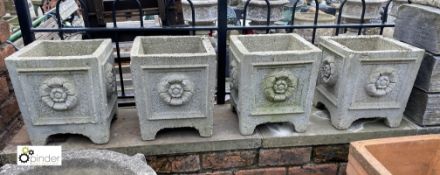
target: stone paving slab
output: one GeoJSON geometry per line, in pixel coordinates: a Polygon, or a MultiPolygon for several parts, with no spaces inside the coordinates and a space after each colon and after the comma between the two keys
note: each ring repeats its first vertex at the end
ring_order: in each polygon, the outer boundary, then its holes
{"type": "MultiPolygon", "coordinates": [[[[440,133],[440,126],[434,127],[420,127],[408,120],[404,119],[400,127],[396,128],[390,128],[386,126],[382,120],[378,119],[361,120],[354,123],[354,125],[347,130],[337,130],[331,125],[326,112],[320,110],[314,109],[312,113],[307,133],[297,133],[293,132],[292,124],[269,124],[259,126],[254,134],[250,136],[243,136],[239,134],[237,117],[232,111],[230,105],[216,105],[214,113],[214,135],[210,138],[201,138],[195,129],[176,129],[160,131],[155,141],[142,141],[140,135],[138,120],[135,108],[119,108],[119,118],[114,121],[111,129],[112,133],[110,143],[102,145],[96,145],[91,142],[86,137],[74,136],[75,135],[52,137],[51,145],[62,145],[64,150],[73,150],[94,148],[97,149],[107,149],[116,151],[130,155],[137,153],[143,153],[147,155],[156,155],[189,153],[247,149],[256,149],[264,147],[276,147],[305,146],[348,143],[352,141],[365,139],[396,136],[436,133],[440,133]]],[[[22,128],[7,145],[5,149],[0,152],[0,165],[2,160],[6,158],[6,163],[16,160],[16,145],[25,145],[30,143],[25,128],[22,128]]]]}

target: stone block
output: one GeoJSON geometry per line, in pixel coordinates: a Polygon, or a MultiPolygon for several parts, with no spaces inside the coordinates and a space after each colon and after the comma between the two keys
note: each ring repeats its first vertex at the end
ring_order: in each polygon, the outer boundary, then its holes
{"type": "Polygon", "coordinates": [[[390,127],[398,127],[403,117],[403,113],[420,66],[425,51],[390,38],[385,38],[381,36],[338,36],[336,37],[321,37],[321,41],[320,46],[323,51],[323,58],[321,64],[320,73],[316,90],[315,103],[318,107],[323,105],[330,113],[331,122],[336,129],[348,129],[354,121],[363,118],[386,118],[386,124],[390,127]]]}
{"type": "Polygon", "coordinates": [[[421,90],[417,88],[413,88],[412,92],[405,110],[405,115],[419,125],[425,126],[430,125],[440,125],[440,93],[428,93],[421,90]]]}
{"type": "Polygon", "coordinates": [[[231,95],[231,101],[238,115],[240,132],[243,135],[252,135],[256,126],[265,123],[288,122],[293,124],[297,132],[305,132],[307,127],[311,110],[311,102],[313,97],[321,54],[321,50],[296,34],[271,34],[269,35],[234,35],[230,37],[230,58],[231,56],[230,67],[232,80],[231,95]]]}
{"type": "Polygon", "coordinates": [[[286,173],[286,168],[282,167],[275,167],[273,168],[264,168],[254,169],[244,170],[240,170],[234,173],[236,175],[285,175],[286,173]]]}
{"type": "Polygon", "coordinates": [[[9,37],[11,35],[10,26],[8,22],[4,20],[3,21],[0,17],[0,43],[4,43],[9,37]]]}
{"type": "Polygon", "coordinates": [[[81,134],[89,138],[95,143],[99,144],[108,143],[110,136],[110,123],[117,110],[117,97],[114,71],[111,40],[51,41],[38,40],[34,42],[7,58],[6,63],[28,133],[32,144],[37,145],[45,144],[48,136],[63,133],[81,134]]]}
{"type": "Polygon", "coordinates": [[[158,131],[165,128],[192,127],[196,128],[202,137],[210,137],[213,132],[213,116],[214,98],[216,78],[216,56],[215,51],[207,37],[195,36],[156,36],[152,37],[137,37],[134,41],[131,53],[131,61],[130,65],[136,96],[135,98],[139,116],[142,140],[153,140],[158,131]]]}
{"type": "Polygon", "coordinates": [[[412,4],[405,4],[400,7],[395,22],[394,38],[401,41],[423,49],[436,55],[440,55],[440,9],[432,7],[422,5],[412,4]]]}
{"type": "Polygon", "coordinates": [[[302,167],[292,167],[288,169],[288,175],[336,175],[337,173],[338,165],[336,164],[319,164],[315,165],[306,165],[302,167]]]}
{"type": "Polygon", "coordinates": [[[259,153],[259,161],[258,165],[261,166],[272,166],[293,165],[299,165],[304,164],[310,161],[311,154],[312,150],[311,147],[301,147],[297,148],[288,148],[266,149],[261,149],[259,153]]]}
{"type": "Polygon", "coordinates": [[[251,166],[255,164],[256,162],[257,152],[255,151],[232,151],[230,152],[218,152],[202,154],[201,156],[202,160],[202,168],[205,169],[212,169],[217,170],[222,169],[226,169],[242,167],[251,166]]]}
{"type": "Polygon", "coordinates": [[[440,93],[440,56],[435,56],[430,53],[425,53],[425,55],[421,64],[415,83],[415,87],[419,88],[425,91],[426,92],[436,92],[440,93]]]}

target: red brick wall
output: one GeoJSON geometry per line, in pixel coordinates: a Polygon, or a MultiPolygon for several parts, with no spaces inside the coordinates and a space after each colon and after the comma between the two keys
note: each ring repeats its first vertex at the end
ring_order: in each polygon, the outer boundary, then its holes
{"type": "MultiPolygon", "coordinates": [[[[22,124],[19,116],[20,114],[17,101],[15,97],[5,64],[4,59],[16,51],[13,46],[5,42],[10,35],[10,30],[9,25],[5,20],[0,19],[0,150],[4,147],[6,142],[13,134],[22,124]]],[[[0,15],[4,15],[4,4],[1,0],[0,7],[0,15]]]]}
{"type": "Polygon", "coordinates": [[[278,148],[251,150],[243,150],[199,153],[179,155],[147,156],[148,164],[159,174],[166,174],[209,175],[344,175],[348,153],[348,145],[330,145],[328,146],[298,147],[278,148]]]}

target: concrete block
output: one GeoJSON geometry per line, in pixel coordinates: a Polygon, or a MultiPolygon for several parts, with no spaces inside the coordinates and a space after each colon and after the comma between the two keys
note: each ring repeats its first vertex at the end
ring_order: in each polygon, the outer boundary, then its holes
{"type": "Polygon", "coordinates": [[[288,122],[293,124],[297,132],[305,132],[307,127],[311,110],[314,91],[318,72],[319,61],[322,51],[296,34],[274,34],[270,35],[234,35],[230,37],[230,67],[232,79],[231,95],[231,99],[239,118],[239,126],[241,135],[252,135],[256,126],[265,123],[288,122]]]}
{"type": "Polygon", "coordinates": [[[436,55],[440,55],[440,9],[432,7],[422,5],[412,4],[405,4],[400,7],[395,22],[394,38],[396,39],[415,46],[423,49],[436,55]]]}
{"type": "Polygon", "coordinates": [[[110,123],[117,110],[117,99],[115,79],[113,67],[112,46],[110,39],[102,40],[55,41],[36,41],[7,58],[6,63],[28,133],[33,145],[41,145],[46,143],[46,138],[51,135],[64,133],[81,134],[90,138],[94,143],[101,144],[109,142],[110,133],[110,123]]]}
{"type": "Polygon", "coordinates": [[[440,56],[435,56],[430,53],[426,53],[421,64],[415,83],[415,87],[419,88],[426,92],[433,92],[440,93],[440,56]]]}
{"type": "Polygon", "coordinates": [[[440,125],[440,93],[427,93],[417,88],[413,88],[412,92],[405,110],[405,115],[419,125],[425,126],[430,125],[440,125]]]}
{"type": "Polygon", "coordinates": [[[165,128],[192,127],[196,128],[202,137],[208,137],[212,135],[213,129],[213,114],[216,72],[216,56],[215,51],[208,38],[197,36],[157,36],[153,37],[137,37],[134,42],[131,52],[131,61],[130,65],[136,95],[135,98],[139,116],[142,139],[147,140],[153,140],[158,131],[165,128]]]}
{"type": "Polygon", "coordinates": [[[323,59],[322,59],[315,100],[314,102],[317,106],[324,105],[330,113],[331,118],[331,122],[336,129],[348,129],[354,121],[363,118],[373,118],[377,117],[386,119],[386,124],[390,127],[398,127],[402,119],[404,110],[420,66],[424,52],[423,50],[398,41],[380,36],[341,36],[337,37],[321,37],[320,47],[323,51],[323,59]]]}

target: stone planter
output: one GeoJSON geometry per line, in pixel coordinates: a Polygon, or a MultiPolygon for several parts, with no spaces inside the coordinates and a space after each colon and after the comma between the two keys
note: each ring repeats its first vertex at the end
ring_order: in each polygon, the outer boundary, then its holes
{"type": "MultiPolygon", "coordinates": [[[[361,17],[362,9],[362,1],[360,0],[347,0],[342,11],[341,17],[347,19],[355,19],[359,21],[360,21],[361,17]]],[[[372,19],[377,19],[381,17],[380,12],[381,7],[383,3],[387,2],[387,0],[365,0],[366,9],[365,10],[365,15],[364,17],[365,21],[372,19]]]]}
{"type": "MultiPolygon", "coordinates": [[[[247,11],[247,19],[252,21],[252,24],[266,24],[267,20],[267,5],[265,1],[263,0],[251,0],[249,3],[247,11]]],[[[271,11],[270,22],[273,23],[273,22],[281,20],[283,17],[283,13],[284,5],[288,4],[289,0],[269,0],[270,4],[271,11]]],[[[245,4],[247,0],[242,0],[243,4],[245,4]]]]}
{"type": "MultiPolygon", "coordinates": [[[[205,25],[213,25],[217,19],[218,18],[217,9],[217,5],[218,1],[216,0],[192,0],[193,5],[195,14],[195,18],[196,24],[205,25]]],[[[185,21],[192,23],[192,13],[190,5],[188,1],[184,0],[183,2],[182,0],[182,6],[183,14],[185,21]]]]}
{"type": "Polygon", "coordinates": [[[440,171],[440,135],[431,135],[412,136],[402,137],[397,137],[359,141],[353,142],[350,145],[347,167],[346,171],[347,175],[417,175],[438,175],[440,171]]]}
{"type": "Polygon", "coordinates": [[[112,46],[111,40],[49,41],[36,41],[7,58],[6,62],[19,104],[20,109],[32,144],[37,145],[45,144],[47,137],[54,134],[66,133],[81,134],[90,138],[94,143],[101,144],[109,142],[110,133],[110,123],[117,110],[117,103],[116,84],[113,67],[112,46]]]}
{"type": "MultiPolygon", "coordinates": [[[[315,12],[307,12],[305,13],[299,13],[295,14],[295,19],[294,21],[295,25],[313,25],[314,23],[315,12]]],[[[323,13],[318,15],[318,25],[325,25],[334,24],[337,17],[323,13]]],[[[313,36],[313,29],[296,29],[295,32],[306,39],[306,40],[311,41],[313,36]]],[[[331,28],[327,29],[317,29],[316,32],[316,39],[319,39],[319,36],[332,36],[335,32],[335,30],[331,28]]]]}
{"type": "Polygon", "coordinates": [[[213,113],[216,72],[216,56],[215,51],[208,38],[196,36],[158,36],[156,37],[137,37],[134,42],[131,53],[131,69],[136,96],[135,98],[140,121],[141,135],[144,140],[153,140],[158,131],[165,128],[192,127],[196,128],[202,137],[208,137],[212,135],[213,129],[213,113]]]}
{"type": "Polygon", "coordinates": [[[154,171],[147,163],[143,154],[137,154],[133,156],[127,156],[127,155],[111,151],[103,150],[82,150],[80,151],[71,151],[63,152],[62,157],[62,166],[21,166],[14,164],[7,164],[0,168],[0,175],[12,175],[33,174],[56,175],[62,174],[65,175],[92,174],[121,175],[157,175],[154,171]]]}
{"type": "Polygon", "coordinates": [[[378,117],[386,119],[386,124],[390,127],[398,127],[402,119],[404,111],[422,59],[424,51],[395,40],[378,36],[340,36],[338,37],[322,37],[320,46],[323,51],[323,59],[322,59],[315,100],[315,104],[319,105],[323,104],[330,113],[332,125],[338,129],[347,129],[356,119],[378,117]]]}
{"type": "Polygon", "coordinates": [[[392,6],[389,12],[389,15],[395,17],[397,17],[398,8],[402,5],[404,4],[408,4],[408,0],[393,0],[392,2],[392,6]]]}
{"type": "Polygon", "coordinates": [[[239,127],[242,135],[251,135],[257,125],[265,123],[284,122],[289,122],[293,124],[297,132],[305,132],[307,127],[311,110],[311,104],[314,92],[318,70],[318,62],[321,56],[321,52],[319,49],[296,34],[274,34],[270,35],[235,35],[230,37],[230,52],[231,60],[230,67],[232,80],[231,95],[232,103],[239,117],[239,127]]]}

